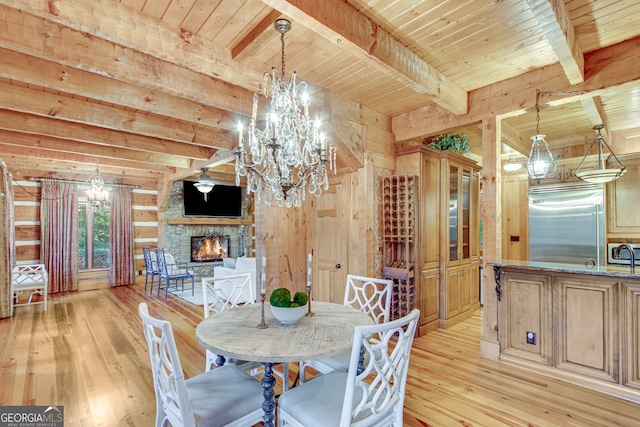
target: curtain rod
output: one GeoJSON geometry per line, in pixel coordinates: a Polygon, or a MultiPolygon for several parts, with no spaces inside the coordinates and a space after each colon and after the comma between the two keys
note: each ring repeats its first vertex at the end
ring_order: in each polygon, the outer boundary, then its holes
{"type": "MultiPolygon", "coordinates": [[[[73,180],[52,178],[34,177],[30,177],[28,181],[49,182],[55,182],[70,183],[86,185],[90,185],[90,182],[73,180]]],[[[137,189],[141,187],[138,185],[134,185],[115,183],[106,183],[105,181],[104,186],[117,187],[124,187],[128,188],[137,189]]]]}

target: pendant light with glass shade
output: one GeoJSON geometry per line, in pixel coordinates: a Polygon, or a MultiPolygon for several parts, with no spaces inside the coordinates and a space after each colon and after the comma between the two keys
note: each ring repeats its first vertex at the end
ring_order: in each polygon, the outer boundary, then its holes
{"type": "Polygon", "coordinates": [[[530,178],[539,181],[542,179],[555,172],[557,168],[557,164],[553,156],[545,139],[545,135],[540,133],[540,120],[539,111],[540,113],[539,103],[540,91],[536,90],[536,102],[535,106],[536,112],[536,135],[532,136],[532,144],[530,153],[527,164],[527,173],[530,178]]]}
{"type": "Polygon", "coordinates": [[[610,182],[620,177],[626,172],[626,168],[620,162],[602,136],[601,131],[606,125],[600,124],[592,127],[597,133],[595,138],[582,161],[580,163],[574,173],[574,175],[583,181],[593,183],[605,183],[610,182]],[[593,169],[581,170],[582,166],[596,144],[598,145],[598,157],[596,165],[593,169]],[[614,160],[616,161],[618,167],[606,168],[606,163],[607,159],[603,153],[603,146],[606,146],[614,160]]]}
{"type": "Polygon", "coordinates": [[[508,161],[504,164],[503,169],[508,172],[514,172],[520,170],[522,167],[522,163],[516,161],[515,156],[510,156],[509,161],[508,161]]]}

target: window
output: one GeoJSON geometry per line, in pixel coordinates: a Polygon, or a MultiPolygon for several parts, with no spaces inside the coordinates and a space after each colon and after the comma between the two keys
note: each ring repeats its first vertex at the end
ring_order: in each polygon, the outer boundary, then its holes
{"type": "Polygon", "coordinates": [[[93,211],[89,206],[87,202],[80,201],[78,205],[78,251],[79,269],[104,269],[109,268],[110,261],[109,252],[109,226],[110,216],[108,210],[99,210],[93,211]]]}

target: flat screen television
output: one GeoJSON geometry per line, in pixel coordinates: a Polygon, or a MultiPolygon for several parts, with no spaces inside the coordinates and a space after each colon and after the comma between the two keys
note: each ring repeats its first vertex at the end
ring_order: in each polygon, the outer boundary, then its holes
{"type": "Polygon", "coordinates": [[[242,217],[242,187],[216,184],[211,191],[207,195],[207,201],[205,201],[203,193],[200,193],[194,185],[194,181],[183,181],[183,192],[184,216],[213,217],[242,217]]]}

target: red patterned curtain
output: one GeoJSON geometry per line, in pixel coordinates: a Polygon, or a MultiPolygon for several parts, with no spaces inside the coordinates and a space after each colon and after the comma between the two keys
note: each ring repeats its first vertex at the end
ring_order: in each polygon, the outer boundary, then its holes
{"type": "Polygon", "coordinates": [[[113,187],[110,206],[110,261],[109,280],[112,287],[132,284],[134,276],[133,256],[133,230],[131,196],[131,189],[127,187],[113,187]]]}
{"type": "Polygon", "coordinates": [[[42,182],[40,217],[41,221],[41,257],[47,271],[49,279],[49,293],[54,293],[70,291],[76,291],[78,287],[78,267],[76,254],[77,240],[77,202],[76,185],[72,183],[53,181],[49,182],[42,182]]]}

